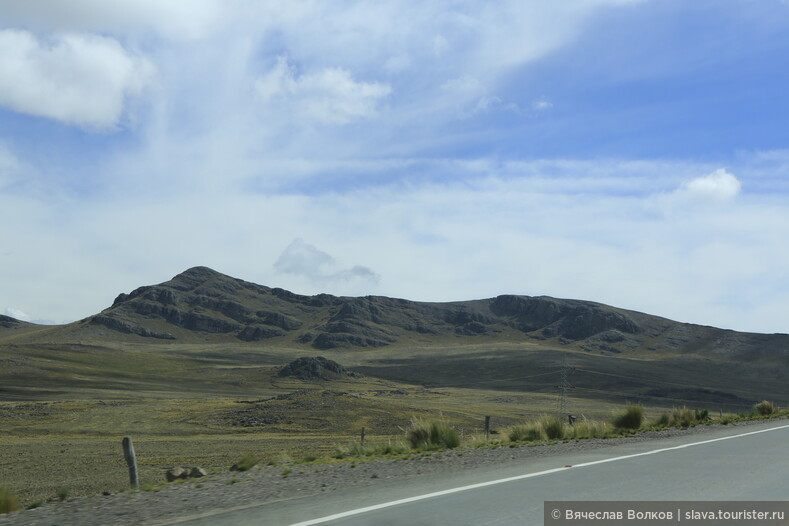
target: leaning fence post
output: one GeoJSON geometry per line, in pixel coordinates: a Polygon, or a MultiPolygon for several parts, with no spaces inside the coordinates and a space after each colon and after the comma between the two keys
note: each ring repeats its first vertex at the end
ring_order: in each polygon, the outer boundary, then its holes
{"type": "Polygon", "coordinates": [[[129,473],[131,486],[136,489],[139,488],[139,478],[136,457],[131,437],[124,437],[122,442],[124,451],[124,456],[129,468],[129,473]]]}
{"type": "Polygon", "coordinates": [[[363,446],[364,446],[365,436],[365,429],[363,426],[361,429],[361,436],[360,445],[363,446]]]}
{"type": "Polygon", "coordinates": [[[485,430],[486,440],[490,440],[490,421],[491,417],[489,416],[485,416],[485,430]]]}

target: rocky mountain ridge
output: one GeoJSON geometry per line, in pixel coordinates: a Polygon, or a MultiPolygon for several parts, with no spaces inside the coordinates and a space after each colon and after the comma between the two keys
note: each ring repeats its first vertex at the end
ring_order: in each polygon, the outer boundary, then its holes
{"type": "MultiPolygon", "coordinates": [[[[441,303],[419,302],[379,296],[339,297],[326,294],[307,296],[230,277],[205,267],[194,267],[161,284],[144,286],[118,296],[110,307],[100,313],[65,327],[71,338],[98,340],[118,338],[162,343],[199,341],[222,342],[256,342],[318,349],[349,348],[376,348],[396,344],[430,345],[436,342],[481,342],[541,340],[601,354],[616,354],[632,351],[652,352],[665,350],[733,356],[776,355],[786,358],[789,353],[789,336],[744,333],[683,323],[588,301],[509,295],[486,299],[441,303]]],[[[5,327],[15,326],[16,319],[2,320],[5,327]]]]}

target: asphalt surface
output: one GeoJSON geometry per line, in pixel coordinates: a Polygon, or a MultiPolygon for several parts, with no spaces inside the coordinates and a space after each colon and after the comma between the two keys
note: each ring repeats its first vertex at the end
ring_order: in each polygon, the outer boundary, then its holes
{"type": "Polygon", "coordinates": [[[725,428],[700,436],[686,436],[619,446],[600,451],[579,452],[509,464],[504,467],[476,469],[454,474],[418,477],[408,480],[299,499],[294,499],[196,518],[179,524],[198,526],[221,524],[230,526],[325,525],[330,526],[459,525],[531,525],[543,523],[543,502],[562,500],[585,501],[638,500],[663,501],[789,501],[789,424],[773,422],[740,428],[725,428]]]}

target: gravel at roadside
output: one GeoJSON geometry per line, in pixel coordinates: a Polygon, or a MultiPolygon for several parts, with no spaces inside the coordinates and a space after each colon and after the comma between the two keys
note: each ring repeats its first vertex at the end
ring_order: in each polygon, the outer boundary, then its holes
{"type": "MultiPolygon", "coordinates": [[[[553,456],[572,451],[603,449],[617,445],[677,436],[706,433],[722,427],[716,424],[683,430],[673,429],[649,432],[627,438],[585,440],[532,447],[506,447],[447,451],[404,460],[382,459],[366,462],[343,462],[320,464],[257,467],[247,472],[225,472],[182,483],[167,484],[159,491],[133,491],[110,495],[74,498],[61,502],[50,502],[36,509],[0,515],[0,526],[21,525],[29,526],[136,525],[165,525],[183,518],[224,509],[302,497],[429,474],[442,473],[506,463],[515,460],[553,456]]],[[[729,426],[747,426],[757,422],[738,422],[729,426]]]]}

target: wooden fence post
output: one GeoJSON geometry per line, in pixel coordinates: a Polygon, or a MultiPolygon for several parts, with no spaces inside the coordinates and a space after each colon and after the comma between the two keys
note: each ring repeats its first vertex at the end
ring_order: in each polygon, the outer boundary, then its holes
{"type": "Polygon", "coordinates": [[[489,416],[485,416],[485,430],[486,440],[490,440],[490,421],[491,417],[489,416]]]}
{"type": "Polygon", "coordinates": [[[122,442],[124,451],[124,456],[129,468],[129,473],[131,486],[136,489],[139,488],[139,477],[135,452],[131,437],[124,437],[122,442]]]}
{"type": "Polygon", "coordinates": [[[365,436],[365,429],[363,426],[361,429],[361,438],[360,442],[361,446],[364,446],[365,436]]]}

